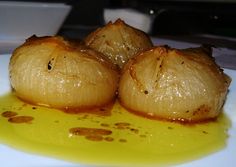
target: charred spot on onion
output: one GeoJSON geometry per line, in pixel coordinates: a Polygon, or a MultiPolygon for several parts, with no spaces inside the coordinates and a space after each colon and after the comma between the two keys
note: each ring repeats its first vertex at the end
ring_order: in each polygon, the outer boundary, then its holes
{"type": "Polygon", "coordinates": [[[144,94],[148,94],[148,91],[146,90],[145,89],[144,94]]]}
{"type": "Polygon", "coordinates": [[[52,68],[52,64],[50,60],[47,65],[47,69],[50,71],[52,68]]]}

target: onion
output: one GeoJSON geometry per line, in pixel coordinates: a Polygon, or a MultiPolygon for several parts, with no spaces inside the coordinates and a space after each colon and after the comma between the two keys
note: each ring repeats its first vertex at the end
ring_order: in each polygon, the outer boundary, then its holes
{"type": "Polygon", "coordinates": [[[117,21],[113,23],[109,22],[106,26],[103,27],[98,29],[90,34],[85,38],[85,44],[90,47],[98,51],[103,53],[105,55],[115,64],[119,65],[121,69],[125,63],[138,52],[151,47],[153,45],[149,37],[143,32],[139,30],[124,23],[122,20],[118,19],[117,21]]]}
{"type": "Polygon", "coordinates": [[[158,46],[141,53],[129,61],[124,68],[121,76],[118,93],[119,93],[119,99],[122,105],[135,113],[151,118],[158,118],[170,120],[193,122],[208,120],[216,117],[222,109],[231,79],[223,73],[223,71],[216,64],[213,58],[208,55],[209,51],[202,47],[198,48],[193,48],[182,50],[168,48],[167,46],[158,46]]]}
{"type": "Polygon", "coordinates": [[[14,52],[11,58],[9,67],[10,77],[10,82],[13,89],[18,97],[31,103],[58,108],[87,108],[104,105],[112,101],[116,94],[118,78],[118,74],[117,70],[111,62],[104,56],[96,52],[81,45],[76,46],[60,37],[40,37],[42,38],[32,37],[26,41],[23,45],[17,48],[14,52]]]}

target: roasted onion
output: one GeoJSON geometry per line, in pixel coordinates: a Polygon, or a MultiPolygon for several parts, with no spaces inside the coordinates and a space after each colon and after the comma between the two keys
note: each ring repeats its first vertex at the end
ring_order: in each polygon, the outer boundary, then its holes
{"type": "Polygon", "coordinates": [[[123,22],[122,20],[118,19],[118,20],[114,22],[115,23],[110,22],[106,25],[104,27],[100,28],[88,35],[85,39],[85,44],[90,47],[100,52],[101,52],[109,58],[115,64],[119,65],[121,69],[125,63],[138,52],[148,48],[152,46],[153,45],[149,37],[143,32],[142,31],[128,25],[123,22]]]}
{"type": "Polygon", "coordinates": [[[101,54],[81,45],[71,43],[60,37],[32,37],[15,50],[11,58],[9,66],[10,78],[10,82],[13,89],[18,97],[31,103],[58,108],[87,108],[105,105],[113,100],[115,96],[117,88],[118,76],[117,68],[104,56],[101,54]]]}
{"type": "Polygon", "coordinates": [[[170,48],[166,46],[158,46],[146,51],[145,51],[133,58],[126,64],[121,75],[119,90],[119,99],[122,105],[135,113],[151,118],[159,118],[168,120],[172,120],[190,122],[197,122],[212,119],[218,116],[222,109],[231,80],[214,61],[210,54],[210,50],[204,47],[185,49],[181,50],[170,48]]]}

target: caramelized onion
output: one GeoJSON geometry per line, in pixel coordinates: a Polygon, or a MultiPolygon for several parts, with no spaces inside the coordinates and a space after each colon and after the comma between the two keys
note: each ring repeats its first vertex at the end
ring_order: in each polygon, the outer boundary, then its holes
{"type": "Polygon", "coordinates": [[[121,69],[125,63],[138,52],[148,48],[152,46],[152,43],[149,37],[143,32],[142,31],[130,26],[126,24],[122,20],[118,19],[117,21],[113,23],[109,22],[106,26],[103,27],[98,29],[87,36],[85,40],[85,44],[90,47],[100,52],[101,52],[109,58],[115,64],[119,65],[121,69]]]}
{"type": "Polygon", "coordinates": [[[9,68],[11,85],[18,97],[29,102],[36,104],[59,108],[86,108],[104,105],[112,101],[116,93],[118,78],[117,68],[104,56],[96,52],[81,45],[75,47],[75,44],[72,44],[61,37],[40,37],[42,38],[32,37],[26,41],[23,45],[17,48],[14,52],[11,58],[9,68]]]}
{"type": "Polygon", "coordinates": [[[121,77],[119,88],[119,100],[123,106],[136,113],[144,115],[151,118],[160,118],[170,120],[186,121],[191,122],[202,121],[214,118],[219,114],[223,106],[231,79],[223,73],[223,70],[218,67],[209,53],[211,53],[207,49],[202,47],[198,48],[193,48],[181,50],[168,48],[167,46],[158,46],[141,53],[129,61],[123,70],[121,77]]]}

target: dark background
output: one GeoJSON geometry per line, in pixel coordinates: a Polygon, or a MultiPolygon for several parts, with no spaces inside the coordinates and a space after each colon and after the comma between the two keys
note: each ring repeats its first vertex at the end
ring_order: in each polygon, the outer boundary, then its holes
{"type": "Polygon", "coordinates": [[[154,11],[155,19],[151,33],[151,35],[191,35],[203,33],[219,35],[223,36],[236,37],[236,1],[228,1],[230,2],[222,1],[190,1],[146,0],[100,0],[96,1],[88,0],[71,0],[66,2],[72,5],[73,9],[66,21],[64,26],[61,32],[66,32],[66,30],[70,28],[79,29],[88,28],[86,29],[91,29],[95,28],[104,24],[103,15],[103,8],[133,8],[145,13],[149,13],[150,10],[154,11]]]}
{"type": "MultiPolygon", "coordinates": [[[[105,24],[103,17],[103,10],[106,8],[132,8],[144,13],[150,14],[150,10],[155,18],[150,35],[160,37],[166,37],[177,38],[181,37],[187,40],[201,41],[204,38],[198,34],[208,34],[232,38],[236,38],[236,0],[186,0],[182,1],[176,0],[95,0],[62,0],[52,1],[41,0],[41,2],[62,2],[70,5],[73,7],[71,12],[65,21],[58,34],[61,35],[72,38],[84,38],[88,33],[105,24]]],[[[236,48],[236,43],[231,42],[226,45],[235,46],[236,48]]]]}

